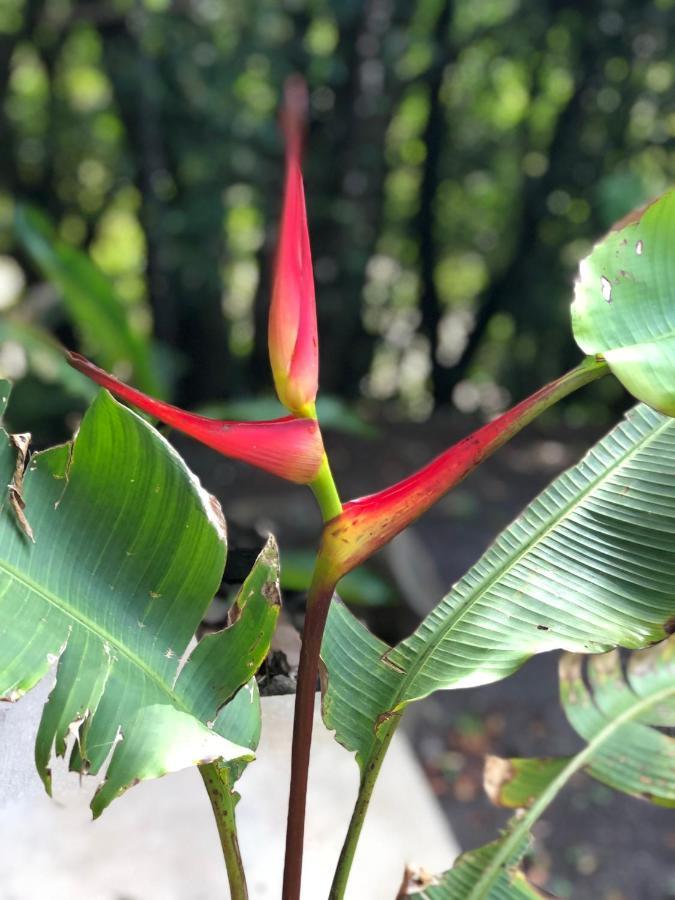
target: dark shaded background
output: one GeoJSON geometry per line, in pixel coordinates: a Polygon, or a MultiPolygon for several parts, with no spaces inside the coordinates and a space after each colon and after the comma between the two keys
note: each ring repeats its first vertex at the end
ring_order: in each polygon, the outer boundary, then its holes
{"type": "MultiPolygon", "coordinates": [[[[6,0],[0,6],[0,216],[3,226],[0,250],[20,263],[26,286],[16,314],[45,323],[63,339],[73,341],[55,296],[36,292],[41,278],[12,238],[13,201],[29,200],[51,216],[63,239],[87,249],[113,282],[137,329],[163,346],[162,370],[174,384],[173,396],[186,405],[269,390],[265,326],[270,270],[282,180],[282,156],[276,116],[282,82],[289,73],[300,70],[310,83],[312,120],[305,169],[321,323],[323,390],[347,398],[392,402],[397,411],[421,420],[439,403],[488,414],[574,363],[578,356],[570,335],[568,308],[576,262],[613,220],[668,186],[675,168],[672,41],[675,13],[673,1],[447,0],[306,0],[97,2],[6,0]]],[[[4,258],[5,292],[20,297],[22,280],[4,258]]],[[[619,393],[608,379],[598,396],[613,403],[619,393]]],[[[576,404],[574,421],[584,417],[583,404],[576,404]]],[[[83,348],[96,357],[96,340],[83,348]]]]}

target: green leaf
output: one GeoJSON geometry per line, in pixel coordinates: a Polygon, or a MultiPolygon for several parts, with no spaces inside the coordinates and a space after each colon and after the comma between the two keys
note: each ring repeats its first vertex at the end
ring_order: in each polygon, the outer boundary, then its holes
{"type": "MultiPolygon", "coordinates": [[[[213,727],[217,733],[227,735],[229,739],[235,743],[253,750],[257,748],[261,734],[261,702],[256,679],[252,678],[247,684],[240,688],[236,695],[222,707],[217,716],[213,727]]],[[[235,758],[230,760],[224,759],[219,767],[222,781],[231,789],[242,773],[247,763],[235,758]]],[[[234,802],[238,801],[238,796],[234,794],[234,802]]]]}
{"type": "MultiPolygon", "coordinates": [[[[586,770],[591,776],[617,790],[668,807],[675,807],[675,739],[657,729],[675,726],[675,639],[671,638],[656,647],[633,653],[624,672],[618,651],[593,657],[587,662],[585,680],[583,658],[577,655],[564,655],[560,664],[560,683],[561,701],[568,719],[577,732],[589,745],[591,753],[586,750],[586,770]]],[[[498,760],[492,763],[495,785],[497,769],[501,770],[500,790],[490,797],[502,806],[528,806],[570,762],[570,758],[547,759],[498,760]]]]}
{"type": "Polygon", "coordinates": [[[665,638],[675,606],[675,422],[641,405],[586,455],[580,463],[561,476],[526,509],[407,639],[392,648],[372,636],[341,603],[332,603],[322,649],[324,665],[324,718],[341,743],[355,752],[363,772],[382,745],[385,723],[411,702],[438,689],[473,686],[493,682],[517,670],[531,655],[559,648],[586,653],[600,652],[619,646],[637,649],[665,638]]]}
{"type": "Polygon", "coordinates": [[[675,238],[675,191],[671,191],[650,205],[642,212],[629,217],[599,243],[581,264],[572,307],[572,322],[576,340],[585,353],[603,355],[615,375],[634,396],[668,415],[675,415],[675,238]]]}
{"type": "MultiPolygon", "coordinates": [[[[394,606],[398,602],[396,593],[388,582],[372,569],[366,566],[361,566],[341,579],[339,593],[342,599],[351,606],[373,608],[394,606]]],[[[281,577],[282,590],[307,591],[310,585],[315,565],[315,553],[311,551],[295,550],[285,550],[282,554],[281,577]]]]}
{"type": "MultiPolygon", "coordinates": [[[[204,491],[172,447],[140,417],[101,392],[84,418],[73,442],[33,456],[24,481],[25,512],[36,538],[32,545],[16,525],[6,495],[0,509],[0,696],[14,701],[37,683],[57,659],[56,682],[44,709],[36,742],[36,765],[49,791],[51,749],[63,756],[69,735],[77,735],[69,766],[92,774],[99,771],[112,750],[107,780],[93,799],[95,815],[136,780],[160,775],[184,765],[225,757],[241,765],[251,758],[258,720],[236,730],[221,706],[251,678],[266,654],[279,611],[278,552],[271,538],[241,589],[232,625],[198,643],[179,672],[179,664],[221,580],[226,552],[225,527],[217,502],[204,491]]],[[[9,484],[15,463],[15,452],[6,433],[0,430],[0,479],[9,484]]],[[[255,719],[259,707],[249,701],[250,713],[255,719]]]]}
{"type": "MultiPolygon", "coordinates": [[[[478,897],[473,891],[482,873],[500,847],[502,841],[497,841],[460,855],[451,869],[436,877],[422,875],[417,884],[415,878],[409,878],[409,885],[405,883],[399,897],[413,897],[417,900],[464,900],[469,897],[478,897]]],[[[485,900],[541,900],[545,895],[530,883],[518,866],[526,845],[514,853],[501,870],[497,880],[483,896],[485,900]]]]}
{"type": "Polygon", "coordinates": [[[18,205],[15,218],[15,232],[23,247],[44,275],[60,292],[70,319],[83,340],[104,368],[114,369],[121,361],[131,365],[135,382],[141,390],[159,396],[163,391],[152,364],[149,342],[145,341],[130,327],[125,306],[116,294],[110,282],[85,253],[61,240],[47,218],[39,210],[27,205],[18,205]]]}
{"type": "Polygon", "coordinates": [[[118,796],[125,792],[130,785],[130,772],[135,780],[144,780],[160,777],[171,772],[223,758],[245,764],[253,758],[253,753],[247,753],[245,748],[229,741],[207,727],[192,715],[181,711],[170,705],[154,704],[141,708],[131,719],[128,726],[130,737],[122,740],[114,753],[107,771],[105,781],[95,794],[91,806],[95,819],[118,796]]]}

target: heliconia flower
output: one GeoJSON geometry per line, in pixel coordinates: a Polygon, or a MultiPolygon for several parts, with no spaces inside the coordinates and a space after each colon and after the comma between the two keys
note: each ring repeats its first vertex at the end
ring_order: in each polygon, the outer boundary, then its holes
{"type": "Polygon", "coordinates": [[[169,404],[152,398],[118,380],[77,353],[69,352],[66,357],[72,366],[111,392],[166,424],[190,436],[226,456],[246,462],[273,474],[297,483],[310,483],[316,478],[322,462],[324,451],[320,428],[315,420],[290,416],[265,422],[237,422],[216,420],[187,412],[169,404]]]}
{"type": "Polygon", "coordinates": [[[318,339],[314,284],[301,165],[301,148],[307,105],[307,90],[301,78],[288,79],[285,87],[281,123],[286,145],[285,182],[283,206],[273,282],[269,319],[268,342],[270,359],[277,395],[288,409],[301,416],[312,414],[318,387],[318,339]]]}
{"type": "Polygon", "coordinates": [[[552,382],[445,451],[413,475],[377,493],[345,503],[341,514],[327,523],[324,529],[319,556],[322,573],[336,581],[372,555],[420,516],[485,459],[543,411],[563,397],[608,371],[606,364],[600,360],[590,358],[556,381],[552,382]]]}

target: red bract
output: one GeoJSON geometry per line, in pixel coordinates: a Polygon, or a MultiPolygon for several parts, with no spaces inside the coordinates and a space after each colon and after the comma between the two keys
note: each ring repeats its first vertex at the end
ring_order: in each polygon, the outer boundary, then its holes
{"type": "Polygon", "coordinates": [[[152,398],[118,380],[77,353],[67,353],[68,360],[71,365],[108,390],[164,423],[181,431],[226,456],[243,461],[283,478],[299,483],[308,483],[316,479],[323,457],[323,442],[318,424],[312,419],[289,417],[263,422],[236,422],[215,420],[187,412],[169,404],[152,398]]]}
{"type": "Polygon", "coordinates": [[[284,198],[271,301],[268,337],[269,353],[276,390],[280,400],[288,409],[300,415],[311,415],[318,388],[318,342],[314,284],[300,158],[307,99],[305,83],[298,78],[287,80],[281,121],[286,143],[286,168],[284,198]]]}
{"type": "Polygon", "coordinates": [[[351,501],[344,505],[342,513],[325,526],[320,553],[323,572],[337,580],[369,557],[420,516],[492,453],[548,407],[577,388],[597,377],[598,363],[585,363],[543,388],[447,450],[413,475],[378,493],[351,501]]]}

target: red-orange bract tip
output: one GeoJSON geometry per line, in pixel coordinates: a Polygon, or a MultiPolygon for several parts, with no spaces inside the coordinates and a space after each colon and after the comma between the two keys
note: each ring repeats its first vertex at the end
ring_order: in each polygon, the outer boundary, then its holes
{"type": "Polygon", "coordinates": [[[319,471],[324,451],[320,430],[315,420],[290,416],[265,422],[238,422],[214,420],[187,412],[169,404],[152,398],[118,380],[77,353],[67,352],[68,363],[117,396],[127,401],[162,422],[190,436],[226,456],[246,462],[280,477],[298,483],[309,483],[315,479],[319,471]]]}
{"type": "Polygon", "coordinates": [[[301,415],[311,414],[318,388],[318,340],[314,285],[300,156],[307,102],[306,87],[302,79],[294,78],[287,81],[281,119],[286,145],[286,170],[283,207],[275,265],[269,321],[268,344],[276,391],[282,403],[290,410],[301,415]]]}

